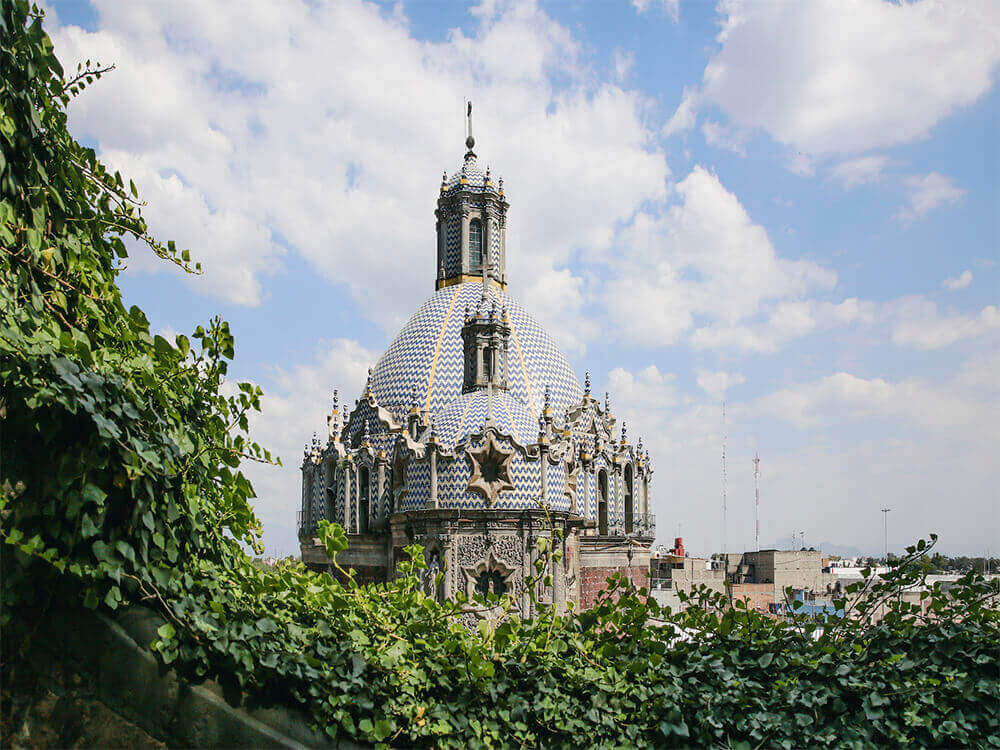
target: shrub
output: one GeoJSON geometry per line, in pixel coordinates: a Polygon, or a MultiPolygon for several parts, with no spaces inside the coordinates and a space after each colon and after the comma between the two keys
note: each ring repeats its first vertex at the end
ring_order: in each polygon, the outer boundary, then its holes
{"type": "MultiPolygon", "coordinates": [[[[260,389],[242,382],[231,389],[223,381],[235,347],[227,323],[217,319],[172,342],[151,333],[141,309],[126,309],[116,279],[129,250],[143,247],[193,273],[188,253],[150,237],[134,185],[105,167],[67,132],[65,108],[72,97],[109,70],[89,63],[66,77],[36,10],[22,0],[2,0],[0,110],[0,352],[2,451],[0,490],[3,622],[21,607],[84,606],[114,610],[126,604],[154,607],[168,619],[153,645],[160,658],[196,681],[211,675],[241,688],[249,701],[301,705],[328,735],[390,744],[455,746],[704,745],[776,746],[1000,745],[999,617],[990,600],[997,588],[972,573],[948,593],[928,591],[928,615],[899,601],[902,588],[918,580],[922,541],[885,580],[868,579],[852,605],[861,617],[820,626],[796,615],[780,621],[741,608],[729,609],[704,592],[682,613],[663,609],[624,579],[611,579],[609,595],[589,611],[561,615],[536,602],[534,619],[483,618],[471,631],[462,622],[473,611],[503,612],[511,600],[437,601],[423,594],[423,551],[413,546],[392,583],[361,587],[343,570],[344,584],[292,562],[255,566],[242,545],[259,548],[259,525],[248,503],[254,491],[238,467],[246,460],[273,460],[247,436],[247,414],[260,407],[260,389]],[[877,625],[867,621],[878,606],[889,612],[877,625]]],[[[323,523],[320,534],[332,558],[347,545],[342,528],[323,523]]],[[[543,547],[537,574],[542,579],[553,550],[543,547]]]]}

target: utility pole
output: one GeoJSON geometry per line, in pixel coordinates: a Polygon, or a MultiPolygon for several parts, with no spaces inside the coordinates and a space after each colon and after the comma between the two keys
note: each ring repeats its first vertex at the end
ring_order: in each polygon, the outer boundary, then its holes
{"type": "Polygon", "coordinates": [[[754,509],[755,531],[755,551],[760,552],[759,539],[759,462],[760,464],[759,454],[756,453],[753,460],[754,468],[755,503],[754,509]]]}
{"type": "Polygon", "coordinates": [[[883,507],[881,511],[883,515],[883,534],[884,538],[883,555],[887,566],[888,565],[887,540],[887,513],[891,512],[891,508],[883,507]]]}

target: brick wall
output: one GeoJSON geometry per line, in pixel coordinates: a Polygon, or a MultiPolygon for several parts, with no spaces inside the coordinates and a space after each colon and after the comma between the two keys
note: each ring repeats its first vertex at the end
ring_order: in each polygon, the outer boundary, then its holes
{"type": "Polygon", "coordinates": [[[632,567],[589,567],[580,569],[580,595],[579,610],[591,608],[600,594],[607,586],[607,579],[617,573],[625,573],[635,588],[648,587],[648,567],[630,566],[632,567]]]}
{"type": "Polygon", "coordinates": [[[768,612],[775,600],[774,585],[769,584],[742,583],[744,584],[732,584],[731,589],[732,602],[741,600],[745,601],[748,609],[752,609],[764,612],[768,612]]]}

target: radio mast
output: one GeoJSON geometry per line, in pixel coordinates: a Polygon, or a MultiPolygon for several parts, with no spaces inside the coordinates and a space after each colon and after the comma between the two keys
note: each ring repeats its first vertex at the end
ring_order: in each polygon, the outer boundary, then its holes
{"type": "Polygon", "coordinates": [[[760,552],[759,539],[759,462],[760,464],[759,454],[755,454],[753,461],[754,469],[754,484],[755,494],[754,513],[755,535],[755,551],[760,552]]]}
{"type": "Polygon", "coordinates": [[[727,435],[726,418],[725,401],[722,402],[722,419],[723,433],[721,462],[722,476],[722,552],[725,556],[727,549],[726,541],[727,523],[727,480],[726,451],[727,435]]]}

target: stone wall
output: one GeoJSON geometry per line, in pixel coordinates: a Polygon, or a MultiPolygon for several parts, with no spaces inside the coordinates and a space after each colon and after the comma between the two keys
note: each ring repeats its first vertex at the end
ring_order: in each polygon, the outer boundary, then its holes
{"type": "MultiPolygon", "coordinates": [[[[3,632],[3,673],[0,732],[5,747],[199,747],[288,748],[331,746],[324,736],[314,732],[306,715],[285,706],[247,709],[238,690],[227,689],[212,679],[195,686],[161,664],[148,648],[163,620],[149,609],[134,608],[120,612],[114,620],[85,609],[50,610],[42,614],[18,610],[3,632]]],[[[340,743],[339,747],[362,747],[352,743],[340,743]]]]}

